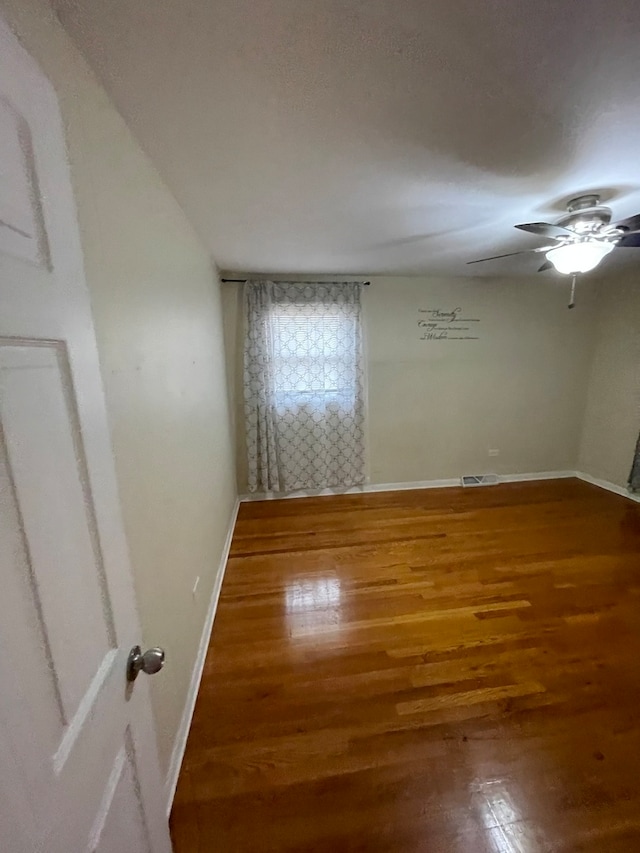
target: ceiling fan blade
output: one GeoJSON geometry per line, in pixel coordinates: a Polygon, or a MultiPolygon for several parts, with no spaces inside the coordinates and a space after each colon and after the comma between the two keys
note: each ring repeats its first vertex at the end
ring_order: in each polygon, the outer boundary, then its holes
{"type": "Polygon", "coordinates": [[[488,257],[467,262],[467,265],[508,257],[522,254],[546,252],[555,247],[556,246],[546,246],[542,247],[514,252],[488,257]]]}
{"type": "Polygon", "coordinates": [[[541,222],[527,223],[514,226],[521,230],[529,232],[540,236],[554,238],[563,238],[569,235],[575,236],[575,232],[554,224],[541,222]]]}
{"type": "Polygon", "coordinates": [[[616,245],[616,248],[640,248],[640,231],[636,231],[624,235],[619,241],[616,245]]]}
{"type": "Polygon", "coordinates": [[[549,261],[545,261],[545,263],[544,263],[539,267],[538,272],[543,272],[553,268],[554,265],[549,261]]]}
{"type": "Polygon", "coordinates": [[[636,214],[636,215],[612,224],[610,227],[616,228],[620,228],[625,229],[630,232],[639,231],[640,229],[640,214],[636,214]]]}

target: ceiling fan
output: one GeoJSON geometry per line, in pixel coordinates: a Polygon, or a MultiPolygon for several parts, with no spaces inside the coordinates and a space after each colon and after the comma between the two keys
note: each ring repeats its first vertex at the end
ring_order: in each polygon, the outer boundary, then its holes
{"type": "Polygon", "coordinates": [[[614,248],[640,248],[640,214],[611,224],[612,209],[600,204],[600,195],[592,194],[580,196],[570,201],[567,206],[567,213],[555,223],[536,222],[514,226],[519,229],[555,241],[548,245],[467,262],[471,264],[527,253],[545,253],[545,261],[537,271],[542,272],[553,268],[560,273],[573,276],[570,308],[573,308],[576,276],[594,269],[614,248]]]}

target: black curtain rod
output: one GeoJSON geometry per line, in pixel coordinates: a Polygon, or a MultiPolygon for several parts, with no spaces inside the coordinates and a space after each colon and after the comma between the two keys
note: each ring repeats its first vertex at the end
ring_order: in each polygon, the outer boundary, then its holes
{"type": "MultiPolygon", "coordinates": [[[[296,279],[297,280],[265,279],[274,281],[274,283],[284,283],[307,284],[329,284],[352,283],[360,283],[364,286],[370,286],[371,281],[359,282],[326,281],[303,281],[296,279]]],[[[246,283],[247,279],[235,279],[223,278],[220,280],[224,283],[246,283]]]]}

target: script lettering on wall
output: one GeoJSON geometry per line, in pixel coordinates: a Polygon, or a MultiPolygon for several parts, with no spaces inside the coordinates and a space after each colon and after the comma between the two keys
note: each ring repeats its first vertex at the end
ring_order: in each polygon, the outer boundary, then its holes
{"type": "Polygon", "coordinates": [[[422,308],[417,311],[421,315],[417,322],[420,334],[420,340],[429,341],[463,341],[479,340],[479,330],[480,318],[466,317],[461,307],[451,309],[437,308],[422,308]]]}

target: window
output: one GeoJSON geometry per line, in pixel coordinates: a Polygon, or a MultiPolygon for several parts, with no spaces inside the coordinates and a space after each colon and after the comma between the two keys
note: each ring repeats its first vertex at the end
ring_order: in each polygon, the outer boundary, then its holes
{"type": "Polygon", "coordinates": [[[293,304],[273,306],[268,318],[273,346],[273,379],[275,395],[279,406],[293,403],[320,404],[340,400],[344,405],[350,399],[355,401],[358,357],[357,317],[346,315],[337,308],[326,308],[320,313],[304,305],[293,304]]]}

